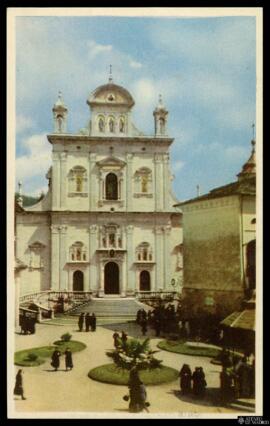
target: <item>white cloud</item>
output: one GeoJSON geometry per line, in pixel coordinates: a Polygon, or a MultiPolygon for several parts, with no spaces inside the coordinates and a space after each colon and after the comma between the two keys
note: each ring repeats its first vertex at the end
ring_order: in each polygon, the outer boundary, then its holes
{"type": "Polygon", "coordinates": [[[28,153],[21,156],[16,159],[16,176],[17,180],[21,180],[22,182],[31,180],[32,179],[38,177],[45,179],[45,176],[51,164],[51,147],[48,141],[47,142],[46,133],[37,134],[25,139],[23,142],[23,146],[27,149],[28,153]]]}
{"type": "Polygon", "coordinates": [[[106,53],[112,51],[113,47],[112,45],[104,45],[96,43],[94,40],[89,40],[87,43],[89,57],[94,58],[100,54],[106,53]]]}
{"type": "Polygon", "coordinates": [[[134,60],[130,60],[129,62],[129,66],[132,68],[133,68],[137,69],[142,68],[142,64],[141,63],[134,60]]]}
{"type": "Polygon", "coordinates": [[[31,117],[28,117],[21,114],[19,114],[16,118],[16,133],[18,134],[23,133],[33,127],[33,121],[31,117]]]}
{"type": "Polygon", "coordinates": [[[172,164],[172,168],[174,172],[178,172],[179,171],[184,167],[185,163],[183,161],[179,160],[177,161],[173,161],[172,164]]]}

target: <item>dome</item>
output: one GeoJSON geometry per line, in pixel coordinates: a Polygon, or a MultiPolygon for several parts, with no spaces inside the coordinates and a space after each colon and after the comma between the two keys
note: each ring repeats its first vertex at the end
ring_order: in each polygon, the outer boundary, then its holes
{"type": "Polygon", "coordinates": [[[130,93],[124,88],[111,82],[109,83],[98,87],[92,92],[87,100],[87,103],[90,107],[96,105],[119,105],[126,106],[130,108],[135,104],[134,100],[130,93]]]}
{"type": "Polygon", "coordinates": [[[250,156],[247,162],[243,165],[242,170],[237,176],[238,176],[238,178],[242,179],[246,177],[249,177],[256,174],[256,156],[255,149],[256,141],[254,140],[251,141],[252,147],[252,151],[250,156]]]}

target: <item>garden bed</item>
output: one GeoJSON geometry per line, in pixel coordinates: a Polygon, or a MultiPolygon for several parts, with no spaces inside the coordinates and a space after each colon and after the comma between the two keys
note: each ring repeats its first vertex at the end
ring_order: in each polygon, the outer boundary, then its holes
{"type": "Polygon", "coordinates": [[[222,350],[217,347],[211,346],[213,345],[202,344],[195,342],[172,341],[170,340],[163,340],[158,343],[158,348],[164,350],[181,354],[189,355],[194,356],[203,356],[213,358],[217,357],[222,350]]]}
{"type": "Polygon", "coordinates": [[[63,354],[68,346],[70,348],[71,352],[75,352],[80,351],[86,348],[86,346],[84,343],[72,340],[67,342],[60,340],[55,342],[54,341],[54,346],[48,346],[33,348],[28,349],[15,352],[14,359],[14,364],[20,366],[30,367],[37,366],[43,364],[46,360],[46,358],[51,357],[54,350],[57,349],[63,354]],[[30,359],[35,357],[36,355],[36,359],[30,359]],[[32,354],[34,355],[32,358],[32,354]]]}
{"type": "MultiPolygon", "coordinates": [[[[116,366],[115,364],[106,364],[95,368],[89,371],[88,376],[90,378],[97,381],[107,383],[118,385],[127,385],[129,380],[129,371],[116,366]]],[[[145,385],[156,385],[173,381],[177,380],[179,372],[173,368],[165,366],[161,366],[160,368],[141,370],[139,373],[140,378],[145,385]]]]}

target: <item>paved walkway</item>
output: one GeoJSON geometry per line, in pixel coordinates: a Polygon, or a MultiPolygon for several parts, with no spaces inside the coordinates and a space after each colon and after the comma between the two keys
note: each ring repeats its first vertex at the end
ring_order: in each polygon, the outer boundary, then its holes
{"type": "MultiPolygon", "coordinates": [[[[41,324],[37,326],[36,334],[27,336],[16,334],[16,350],[31,348],[41,346],[52,345],[54,341],[59,340],[60,336],[66,332],[70,332],[74,339],[86,343],[87,348],[80,352],[73,354],[74,369],[68,372],[64,370],[64,359],[61,359],[60,370],[56,372],[52,371],[49,358],[40,367],[24,367],[24,384],[26,400],[22,401],[16,397],[15,408],[17,412],[81,412],[90,413],[97,412],[101,413],[109,412],[120,417],[124,413],[128,413],[128,403],[123,400],[123,396],[127,393],[127,387],[100,383],[89,379],[87,375],[90,369],[110,362],[109,358],[105,355],[105,351],[113,348],[112,330],[116,329],[120,330],[125,329],[130,336],[140,336],[140,329],[134,324],[125,324],[97,326],[97,332],[78,332],[76,324],[72,325],[58,326],[46,324],[41,324]]],[[[179,391],[179,381],[157,386],[147,386],[148,399],[152,405],[149,407],[150,413],[168,413],[181,417],[186,414],[191,413],[196,416],[200,413],[237,413],[233,409],[221,407],[214,402],[218,392],[220,367],[210,363],[210,358],[189,356],[164,351],[160,351],[156,357],[163,360],[163,364],[179,369],[183,363],[188,363],[192,369],[197,366],[203,366],[208,386],[207,394],[204,400],[195,400],[190,397],[183,397],[179,391]]],[[[155,348],[160,338],[151,338],[151,348],[155,348]]],[[[153,335],[152,331],[148,334],[153,335]]]]}

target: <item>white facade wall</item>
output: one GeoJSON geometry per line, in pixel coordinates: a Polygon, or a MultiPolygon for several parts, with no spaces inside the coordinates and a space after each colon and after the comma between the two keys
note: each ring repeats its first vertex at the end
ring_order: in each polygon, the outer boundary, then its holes
{"type": "MultiPolygon", "coordinates": [[[[45,199],[18,215],[17,236],[17,253],[19,258],[29,266],[28,251],[31,244],[37,242],[42,244],[41,251],[43,259],[43,268],[33,270],[29,268],[22,272],[21,293],[51,289],[56,290],[74,290],[74,273],[79,270],[83,275],[83,291],[91,291],[98,296],[106,296],[105,270],[108,262],[115,262],[119,269],[119,289],[118,294],[124,297],[131,295],[140,290],[140,273],[147,270],[150,275],[150,291],[173,290],[171,283],[172,278],[177,279],[182,275],[182,263],[179,245],[182,241],[181,214],[173,206],[176,202],[171,193],[171,174],[169,168],[169,149],[173,139],[132,135],[131,107],[123,104],[125,100],[124,92],[119,95],[116,88],[115,99],[120,102],[118,106],[104,106],[92,104],[91,135],[80,135],[55,134],[47,136],[52,145],[52,165],[50,187],[45,199]],[[124,134],[107,135],[107,129],[102,135],[98,134],[98,118],[103,112],[105,118],[111,115],[113,108],[118,117],[126,116],[126,126],[124,134]],[[105,179],[108,173],[117,174],[118,200],[106,200],[105,179]],[[152,254],[146,260],[138,259],[138,245],[145,243],[152,254]],[[82,248],[85,257],[79,259],[71,259],[71,248],[77,244],[82,248]],[[109,226],[116,226],[117,247],[109,246],[109,226]],[[74,170],[79,170],[82,177],[82,189],[78,191],[74,180],[74,170]],[[147,174],[147,191],[143,190],[141,174],[147,174]],[[178,219],[171,222],[172,215],[178,219]]],[[[107,98],[103,96],[98,101],[104,102],[107,98]]]]}

